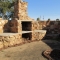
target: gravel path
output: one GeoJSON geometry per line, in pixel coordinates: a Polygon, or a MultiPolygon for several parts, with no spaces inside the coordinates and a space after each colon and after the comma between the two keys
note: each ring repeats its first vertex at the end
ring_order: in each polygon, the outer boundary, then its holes
{"type": "Polygon", "coordinates": [[[55,41],[47,40],[43,40],[45,41],[38,41],[25,44],[24,44],[20,46],[13,47],[6,49],[5,49],[1,51],[0,52],[0,60],[48,60],[42,56],[42,52],[47,49],[56,48],[60,48],[60,43],[55,41]]]}

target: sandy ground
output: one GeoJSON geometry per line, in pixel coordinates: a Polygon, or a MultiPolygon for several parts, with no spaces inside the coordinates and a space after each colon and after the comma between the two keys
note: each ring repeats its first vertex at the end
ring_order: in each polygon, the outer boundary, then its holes
{"type": "Polygon", "coordinates": [[[20,46],[13,47],[6,49],[0,51],[0,60],[48,60],[42,56],[42,52],[47,49],[60,48],[60,43],[56,41],[48,40],[44,40],[42,41],[38,41],[25,44],[24,44],[20,46]]]}

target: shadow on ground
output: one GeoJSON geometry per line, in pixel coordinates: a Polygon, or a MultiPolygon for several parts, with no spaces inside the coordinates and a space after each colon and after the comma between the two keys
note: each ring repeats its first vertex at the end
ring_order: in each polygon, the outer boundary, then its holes
{"type": "MultiPolygon", "coordinates": [[[[60,56],[60,42],[54,40],[43,40],[44,43],[47,44],[52,49],[52,51],[49,51],[49,49],[48,49],[48,52],[46,52],[46,54],[42,54],[45,58],[47,58],[48,60],[50,59],[50,60],[60,60],[60,57],[59,56],[60,56]],[[50,57],[52,57],[50,58],[50,57]],[[45,56],[44,55],[45,55],[45,56]],[[52,59],[51,59],[52,58],[52,59]]],[[[47,51],[45,50],[45,51],[47,51]]]]}
{"type": "Polygon", "coordinates": [[[42,40],[43,42],[53,49],[60,49],[60,42],[59,42],[55,40],[42,40]]]}

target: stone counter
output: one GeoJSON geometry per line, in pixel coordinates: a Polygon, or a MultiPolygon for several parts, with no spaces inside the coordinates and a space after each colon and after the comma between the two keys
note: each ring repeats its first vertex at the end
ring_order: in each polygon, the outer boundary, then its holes
{"type": "MultiPolygon", "coordinates": [[[[44,30],[36,30],[34,31],[23,31],[20,33],[0,33],[0,49],[3,48],[5,48],[16,45],[24,42],[24,39],[22,38],[22,34],[28,33],[32,33],[32,39],[30,40],[42,40],[44,37],[46,33],[46,31],[44,30]]],[[[27,40],[26,39],[26,41],[27,41],[27,40]]]]}
{"type": "Polygon", "coordinates": [[[36,31],[32,32],[32,40],[41,40],[45,37],[46,33],[46,30],[34,30],[36,31]]]}
{"type": "Polygon", "coordinates": [[[3,48],[9,47],[14,45],[19,44],[22,42],[21,37],[23,35],[19,34],[15,33],[16,34],[10,33],[6,34],[8,33],[2,33],[4,34],[0,34],[0,49],[3,48]]]}

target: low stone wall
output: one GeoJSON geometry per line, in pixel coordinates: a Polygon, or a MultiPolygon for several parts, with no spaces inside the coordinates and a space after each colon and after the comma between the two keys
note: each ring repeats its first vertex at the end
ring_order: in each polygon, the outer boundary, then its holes
{"type": "MultiPolygon", "coordinates": [[[[22,38],[22,33],[0,33],[0,49],[10,47],[16,45],[17,45],[26,41],[28,41],[30,40],[26,40],[22,38]]],[[[32,33],[32,39],[30,41],[39,40],[42,40],[46,33],[46,31],[42,30],[37,30],[33,32],[32,33]]]]}
{"type": "Polygon", "coordinates": [[[41,40],[45,37],[46,33],[46,30],[37,30],[33,32],[32,35],[32,40],[41,40]]]}
{"type": "Polygon", "coordinates": [[[7,33],[4,34],[4,33],[3,34],[0,34],[0,50],[1,48],[6,48],[6,47],[9,47],[18,44],[22,43],[22,40],[21,40],[21,34],[15,33],[15,34],[11,34],[11,33],[8,34],[7,33]],[[6,34],[6,35],[5,35],[6,34]]]}

